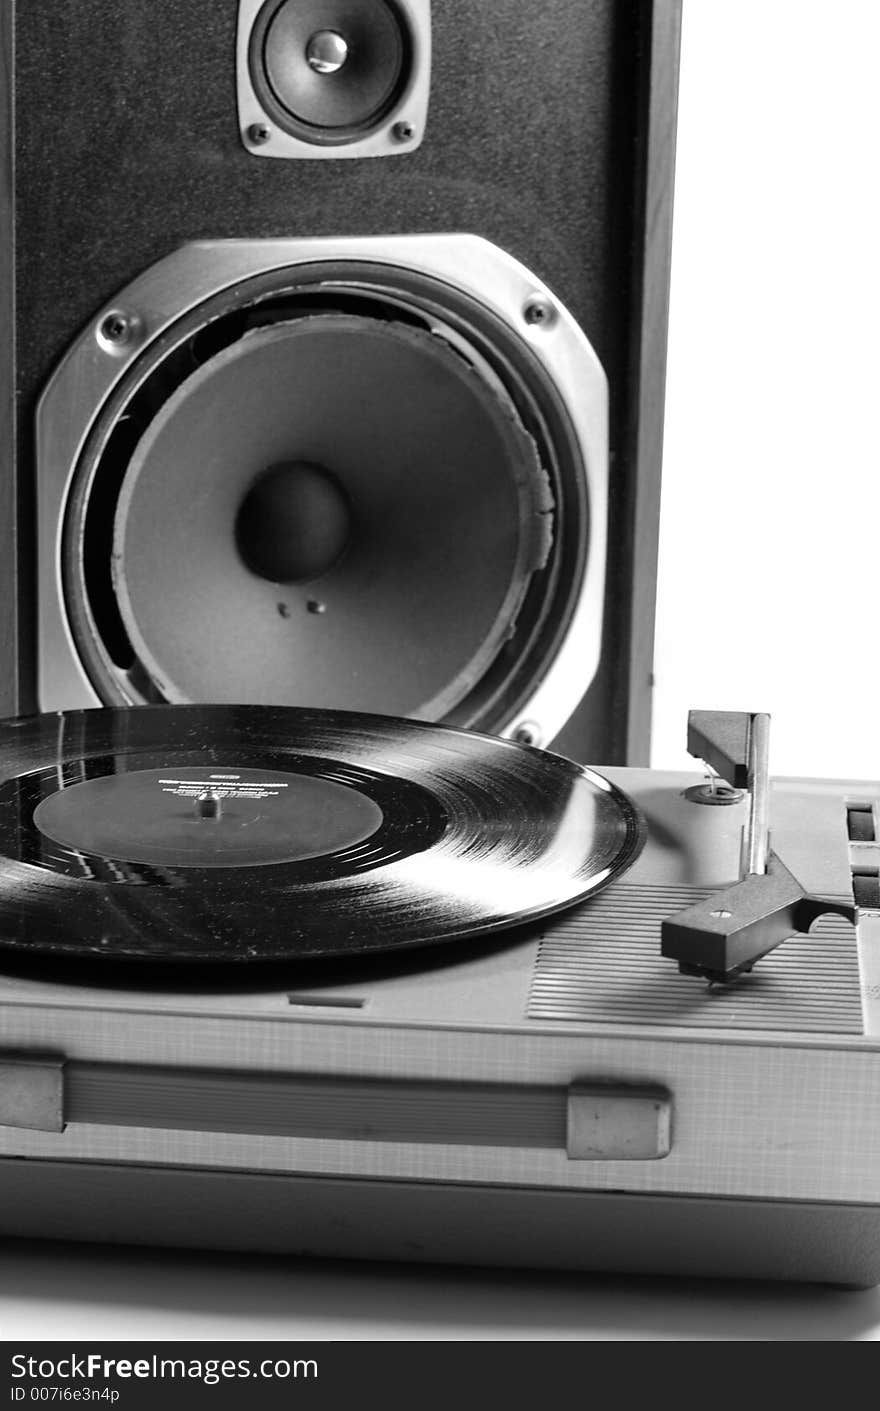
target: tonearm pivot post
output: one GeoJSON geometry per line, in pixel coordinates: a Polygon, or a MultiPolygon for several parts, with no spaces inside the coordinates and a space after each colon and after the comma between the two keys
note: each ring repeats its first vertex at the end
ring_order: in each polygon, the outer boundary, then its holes
{"type": "Polygon", "coordinates": [[[809,895],[769,846],[770,783],[769,778],[769,715],[734,712],[691,712],[688,718],[688,752],[706,762],[727,784],[749,790],[749,816],[743,839],[740,881],[663,921],[661,931],[661,954],[677,961],[682,974],[701,976],[713,982],[728,983],[751,969],[758,960],[793,934],[808,932],[813,922],[823,913],[833,913],[854,921],[858,912],[852,903],[809,895]]]}

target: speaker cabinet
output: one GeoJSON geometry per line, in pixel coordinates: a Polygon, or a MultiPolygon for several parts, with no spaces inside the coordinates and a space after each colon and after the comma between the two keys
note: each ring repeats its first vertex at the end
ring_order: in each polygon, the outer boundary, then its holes
{"type": "Polygon", "coordinates": [[[676,0],[552,0],[537,8],[521,1],[413,0],[71,0],[67,5],[7,4],[0,21],[9,75],[3,137],[2,408],[2,713],[124,702],[246,700],[365,709],[444,720],[531,740],[595,762],[644,762],[648,747],[679,12],[676,0]]]}

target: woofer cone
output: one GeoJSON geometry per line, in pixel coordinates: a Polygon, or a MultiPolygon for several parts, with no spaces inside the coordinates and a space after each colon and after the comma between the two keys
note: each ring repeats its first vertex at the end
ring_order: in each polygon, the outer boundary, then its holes
{"type": "Polygon", "coordinates": [[[267,0],[255,21],[247,54],[253,87],[266,112],[283,131],[317,145],[341,145],[357,141],[380,125],[397,104],[409,81],[412,62],[412,45],[405,19],[389,0],[267,0]]]}
{"type": "Polygon", "coordinates": [[[461,703],[509,639],[532,578],[549,556],[552,497],[534,445],[507,398],[442,338],[400,322],[339,312],[307,313],[256,328],[209,358],[177,387],[143,433],[124,472],[114,512],[112,578],[117,604],[137,660],[165,699],[326,707],[338,702],[354,710],[440,719],[461,703]]]}
{"type": "MultiPolygon", "coordinates": [[[[566,634],[583,575],[588,522],[582,465],[567,415],[552,381],[505,322],[454,288],[402,268],[346,264],[276,271],[224,292],[196,307],[146,350],[106,402],[82,453],[68,502],[62,547],[65,602],[78,653],[101,700],[109,704],[214,698],[365,707],[496,730],[504,727],[550,667],[566,634]],[[209,677],[176,682],[161,634],[138,642],[134,628],[143,613],[132,601],[127,569],[120,575],[132,507],[162,459],[167,474],[172,462],[158,446],[183,408],[198,414],[199,387],[207,391],[218,367],[252,367],[254,388],[276,377],[270,366],[275,353],[303,338],[308,325],[347,322],[352,343],[371,339],[401,363],[424,359],[423,388],[447,368],[462,404],[497,441],[493,475],[508,475],[511,483],[481,521],[468,562],[473,594],[460,593],[461,564],[455,559],[470,510],[460,480],[446,507],[461,499],[456,514],[424,519],[423,542],[439,544],[448,566],[417,582],[429,607],[414,630],[398,632],[392,619],[384,641],[373,643],[371,688],[385,690],[379,698],[358,696],[340,663],[349,657],[344,645],[311,698],[274,683],[265,695],[251,689],[277,658],[269,651],[249,676],[222,675],[237,653],[197,623],[193,640],[206,642],[214,661],[209,677]],[[517,561],[492,565],[499,504],[505,504],[509,538],[513,519],[532,518],[517,561]],[[401,677],[395,658],[416,662],[401,677]],[[270,361],[258,372],[257,350],[270,361]]],[[[294,603],[257,575],[267,594],[259,615],[290,635],[288,608],[297,631],[312,633],[342,619],[328,599],[351,575],[346,602],[367,601],[356,583],[363,519],[361,493],[328,445],[292,444],[288,436],[280,450],[266,444],[234,487],[225,517],[226,554],[211,582],[240,567],[234,544],[237,509],[258,474],[290,457],[324,468],[351,498],[352,542],[314,589],[307,582],[294,603]]],[[[188,583],[158,568],[146,528],[140,538],[143,568],[168,598],[165,624],[172,629],[184,599],[215,591],[198,574],[188,583]]],[[[400,382],[389,361],[378,421],[384,416],[393,441],[395,385],[400,382]]],[[[183,535],[168,560],[197,567],[204,547],[183,535]]],[[[404,479],[391,477],[388,516],[393,521],[404,479]]],[[[357,651],[370,646],[370,633],[356,626],[350,639],[357,651]]],[[[145,499],[136,510],[148,527],[153,512],[145,499]]],[[[187,657],[185,630],[175,649],[178,664],[187,657]]],[[[445,417],[441,406],[433,430],[442,437],[445,417]]],[[[412,560],[417,573],[421,556],[414,538],[412,560]]],[[[453,462],[463,457],[461,442],[453,443],[453,462]]],[[[345,359],[333,354],[326,367],[336,369],[345,359]]],[[[391,596],[407,592],[405,574],[391,596]]],[[[433,479],[444,457],[434,455],[433,479]]],[[[409,435],[419,438],[417,416],[409,435]]]]}

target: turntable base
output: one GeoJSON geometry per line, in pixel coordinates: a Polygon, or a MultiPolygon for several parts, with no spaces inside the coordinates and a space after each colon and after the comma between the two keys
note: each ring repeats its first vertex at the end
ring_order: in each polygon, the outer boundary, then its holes
{"type": "Polygon", "coordinates": [[[880,1267],[880,1222],[872,1205],[832,1206],[818,1202],[766,1201],[518,1189],[422,1182],[388,1182],[217,1172],[13,1160],[0,1160],[0,1232],[42,1238],[186,1248],[216,1248],[220,1230],[224,1249],[239,1252],[620,1273],[797,1281],[865,1287],[877,1284],[880,1267]]]}
{"type": "MultiPolygon", "coordinates": [[[[835,916],[780,946],[734,985],[717,988],[683,975],[659,951],[663,914],[736,878],[746,801],[707,809],[688,796],[702,776],[611,769],[608,775],[646,819],[648,843],[624,876],[567,912],[476,943],[321,965],[257,969],[233,983],[155,981],[5,965],[0,985],[3,1060],[20,1080],[29,1060],[30,1102],[0,1117],[0,1232],[11,1234],[355,1256],[816,1280],[862,1286],[880,1281],[880,985],[877,913],[863,911],[857,928],[835,916]]],[[[847,838],[847,801],[878,808],[880,784],[777,781],[773,799],[773,844],[803,885],[832,898],[851,894],[853,867],[873,867],[879,844],[847,838]]]]}

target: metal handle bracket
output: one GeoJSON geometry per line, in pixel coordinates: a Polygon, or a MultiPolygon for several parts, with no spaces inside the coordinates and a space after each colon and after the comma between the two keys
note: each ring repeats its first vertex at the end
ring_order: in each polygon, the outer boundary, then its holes
{"type": "Polygon", "coordinates": [[[62,1132],[65,1126],[64,1111],[64,1060],[58,1056],[0,1053],[0,1126],[51,1132],[62,1132]]]}

